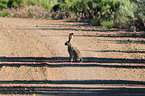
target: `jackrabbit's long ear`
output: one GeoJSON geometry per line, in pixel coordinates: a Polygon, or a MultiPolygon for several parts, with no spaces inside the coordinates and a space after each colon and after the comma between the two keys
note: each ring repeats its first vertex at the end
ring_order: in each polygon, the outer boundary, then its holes
{"type": "Polygon", "coordinates": [[[69,43],[71,41],[73,37],[73,33],[70,33],[69,36],[69,43]]]}

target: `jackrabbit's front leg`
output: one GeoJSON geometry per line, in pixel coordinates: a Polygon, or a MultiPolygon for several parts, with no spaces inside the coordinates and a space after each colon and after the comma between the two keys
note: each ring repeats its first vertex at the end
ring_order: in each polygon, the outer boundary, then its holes
{"type": "Polygon", "coordinates": [[[69,58],[70,62],[73,62],[73,58],[71,54],[70,54],[69,58]]]}

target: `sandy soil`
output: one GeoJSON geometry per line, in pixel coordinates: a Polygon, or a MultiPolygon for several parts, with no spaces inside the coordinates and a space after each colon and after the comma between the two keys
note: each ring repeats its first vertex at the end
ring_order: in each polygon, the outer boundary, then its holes
{"type": "MultiPolygon", "coordinates": [[[[34,92],[31,88],[33,87],[40,86],[43,88],[47,86],[51,87],[60,88],[64,87],[73,90],[72,87],[80,87],[83,89],[83,93],[85,88],[104,88],[108,87],[113,88],[119,87],[117,88],[145,88],[145,59],[145,38],[138,37],[134,37],[132,32],[121,31],[114,29],[109,30],[100,28],[98,27],[90,26],[86,23],[70,22],[66,22],[59,20],[40,20],[30,19],[8,18],[0,18],[0,65],[0,88],[1,94],[6,95],[6,94],[13,95],[19,93],[25,95],[29,94],[38,95],[48,95],[46,91],[39,94],[38,90],[34,92]],[[74,37],[72,42],[73,46],[76,46],[81,52],[84,59],[84,63],[69,63],[68,58],[67,47],[63,45],[68,39],[68,34],[74,32],[74,37]],[[17,91],[13,88],[14,86],[22,88],[23,92],[17,91]],[[9,90],[14,90],[17,92],[5,92],[4,89],[9,90]],[[7,86],[13,86],[12,87],[7,86]],[[25,91],[28,90],[28,92],[25,91]]],[[[128,91],[121,90],[120,93],[124,92],[128,93],[128,91]]],[[[78,95],[74,94],[72,95],[77,96],[84,95],[80,94],[78,95]]],[[[133,92],[128,94],[133,96],[133,92]]],[[[57,94],[48,94],[51,95],[59,95],[57,94]]],[[[115,94],[110,96],[116,96],[115,94]]],[[[33,89],[38,89],[37,87],[33,89]]],[[[102,96],[107,96],[106,94],[102,96]]],[[[120,96],[125,96],[124,94],[120,96]]],[[[60,91],[56,91],[60,93],[60,91]]],[[[145,93],[141,93],[144,95],[145,93]]]]}

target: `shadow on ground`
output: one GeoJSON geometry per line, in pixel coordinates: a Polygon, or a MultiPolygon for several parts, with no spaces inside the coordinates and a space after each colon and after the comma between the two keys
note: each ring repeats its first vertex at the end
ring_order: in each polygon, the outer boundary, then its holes
{"type": "Polygon", "coordinates": [[[124,51],[118,50],[81,50],[84,51],[97,52],[114,52],[127,53],[145,53],[145,51],[133,50],[124,51]]]}
{"type": "Polygon", "coordinates": [[[34,67],[44,67],[42,66],[51,67],[107,67],[114,68],[112,67],[117,68],[145,68],[144,63],[145,65],[145,60],[143,59],[129,59],[113,58],[105,58],[89,57],[84,57],[83,59],[83,63],[71,62],[69,62],[69,58],[67,57],[54,57],[50,58],[44,57],[0,57],[0,67],[6,66],[13,67],[27,66],[34,67]]]}
{"type": "Polygon", "coordinates": [[[0,84],[32,84],[30,85],[35,84],[54,84],[54,87],[40,86],[32,86],[28,87],[24,86],[1,86],[0,89],[0,94],[32,94],[45,95],[62,96],[144,96],[145,94],[145,88],[126,88],[123,86],[128,85],[145,85],[145,82],[137,81],[133,81],[115,80],[86,80],[80,81],[76,80],[64,81],[46,81],[48,80],[40,81],[31,80],[33,81],[14,80],[16,81],[0,81],[0,84]],[[69,87],[69,85],[70,85],[74,84],[73,85],[77,84],[78,86],[81,85],[87,85],[102,84],[102,85],[106,84],[109,86],[101,87],[69,87]],[[68,86],[62,87],[64,86],[60,86],[63,85],[64,84],[68,85],[68,86]],[[55,87],[55,84],[59,85],[61,85],[56,87],[55,87]],[[116,86],[120,85],[121,83],[121,87],[116,87],[116,86]],[[108,87],[112,85],[114,86],[110,87],[108,87]]]}
{"type": "Polygon", "coordinates": [[[64,30],[65,31],[66,30],[71,31],[69,30],[74,31],[89,31],[104,32],[116,32],[121,30],[115,29],[102,29],[102,31],[99,27],[98,29],[94,28],[90,28],[90,25],[89,28],[85,29],[84,28],[82,29],[78,27],[82,26],[80,27],[89,26],[85,24],[79,24],[75,25],[77,24],[73,25],[61,24],[53,24],[52,26],[52,23],[49,27],[49,25],[45,26],[36,26],[38,27],[34,26],[23,28],[16,28],[19,30],[64,30]],[[75,28],[71,28],[74,26],[75,26],[75,28]]]}
{"type": "MultiPolygon", "coordinates": [[[[131,37],[131,38],[145,38],[141,36],[136,36],[136,37],[135,36],[126,36],[126,35],[120,36],[120,35],[74,35],[75,37],[96,37],[97,38],[97,37],[110,37],[110,38],[118,38],[119,36],[120,38],[130,38],[131,37]]],[[[128,44],[128,43],[145,44],[145,40],[130,40],[130,39],[127,40],[101,40],[101,41],[111,41],[111,42],[114,42],[118,44],[128,44]]],[[[58,37],[59,36],[59,37],[67,37],[67,35],[42,35],[42,37],[58,37]]],[[[100,39],[99,40],[100,40],[100,39]]]]}
{"type": "MultiPolygon", "coordinates": [[[[20,94],[26,95],[30,94],[43,95],[62,96],[145,96],[145,88],[140,86],[145,86],[145,82],[139,81],[116,80],[52,80],[11,80],[5,81],[7,80],[2,81],[1,79],[0,84],[4,86],[0,86],[0,94],[9,95],[16,94],[20,94]],[[49,85],[53,85],[54,86],[49,86],[49,85]],[[94,86],[95,87],[90,87],[90,86],[94,86]],[[133,86],[137,86],[138,87],[133,87],[133,86]]],[[[27,66],[34,67],[44,67],[42,66],[51,67],[58,67],[56,68],[63,67],[103,67],[130,68],[145,68],[142,64],[145,63],[145,60],[133,59],[128,59],[108,58],[102,58],[88,57],[84,57],[84,62],[82,63],[72,63],[68,62],[68,58],[66,57],[55,57],[51,58],[43,57],[0,57],[0,67],[6,66],[13,67],[27,66]],[[129,65],[119,65],[115,63],[126,63],[129,65]],[[138,63],[138,65],[130,65],[130,63],[138,63]],[[105,63],[107,64],[102,64],[105,63]],[[113,65],[111,64],[114,63],[113,65]]]]}
{"type": "Polygon", "coordinates": [[[63,24],[65,25],[53,24],[55,25],[41,26],[37,26],[39,27],[34,26],[23,28],[16,28],[19,30],[52,30],[59,31],[57,30],[68,31],[88,31],[92,32],[90,31],[95,32],[93,31],[98,32],[105,32],[108,34],[104,34],[98,35],[98,33],[95,35],[74,35],[77,36],[82,37],[80,36],[87,37],[105,37],[116,38],[120,37],[121,39],[122,37],[126,38],[124,37],[129,38],[145,38],[145,32],[135,32],[127,31],[121,32],[124,30],[118,29],[106,29],[94,28],[88,27],[90,28],[83,28],[85,27],[81,28],[80,26],[89,26],[85,24],[78,25],[80,24],[74,25],[69,25],[63,24]],[[112,33],[110,34],[107,33],[109,32],[113,32],[113,35],[112,33]],[[73,26],[77,26],[78,27],[72,28],[73,26]]]}

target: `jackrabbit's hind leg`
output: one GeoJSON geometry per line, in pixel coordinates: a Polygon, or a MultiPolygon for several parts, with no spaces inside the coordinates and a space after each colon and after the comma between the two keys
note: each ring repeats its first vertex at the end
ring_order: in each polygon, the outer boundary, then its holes
{"type": "Polygon", "coordinates": [[[80,58],[80,63],[83,63],[83,58],[80,58]]]}

